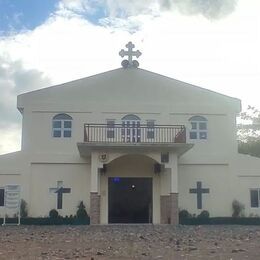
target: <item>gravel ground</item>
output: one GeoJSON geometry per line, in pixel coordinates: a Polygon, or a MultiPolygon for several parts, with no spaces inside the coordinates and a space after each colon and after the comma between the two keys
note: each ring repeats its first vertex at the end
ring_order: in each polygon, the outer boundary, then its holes
{"type": "Polygon", "coordinates": [[[184,226],[174,227],[166,225],[110,225],[106,226],[12,226],[0,227],[0,259],[75,259],[104,260],[111,259],[115,260],[124,259],[193,259],[243,260],[248,259],[256,260],[260,258],[260,226],[184,226]]]}

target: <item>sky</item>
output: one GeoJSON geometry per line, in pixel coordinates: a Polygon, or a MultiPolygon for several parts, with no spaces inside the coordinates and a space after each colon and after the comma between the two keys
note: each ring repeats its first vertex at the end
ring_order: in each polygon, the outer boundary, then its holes
{"type": "Polygon", "coordinates": [[[131,40],[143,55],[138,59],[141,68],[241,99],[243,109],[250,105],[260,109],[260,0],[43,0],[0,0],[0,154],[20,150],[21,128],[22,117],[16,108],[16,99],[19,94],[103,72],[109,70],[119,68],[121,63],[121,57],[117,54],[131,40]]]}

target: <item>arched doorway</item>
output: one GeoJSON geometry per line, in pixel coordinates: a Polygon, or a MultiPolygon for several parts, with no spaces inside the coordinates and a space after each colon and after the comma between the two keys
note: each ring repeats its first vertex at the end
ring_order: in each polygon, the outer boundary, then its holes
{"type": "Polygon", "coordinates": [[[147,177],[143,178],[131,177],[110,177],[108,180],[108,192],[109,214],[108,212],[109,223],[152,223],[152,178],[147,177]]]}
{"type": "MultiPolygon", "coordinates": [[[[127,155],[124,155],[110,162],[107,166],[107,172],[101,179],[101,194],[107,194],[107,198],[101,196],[102,204],[107,211],[103,211],[107,219],[107,223],[153,223],[155,211],[157,212],[160,197],[158,191],[160,185],[158,174],[154,174],[154,168],[155,160],[147,156],[139,154],[131,154],[127,155]],[[154,208],[154,203],[156,203],[156,207],[154,208]]],[[[156,222],[158,221],[158,217],[156,214],[156,222]]]]}

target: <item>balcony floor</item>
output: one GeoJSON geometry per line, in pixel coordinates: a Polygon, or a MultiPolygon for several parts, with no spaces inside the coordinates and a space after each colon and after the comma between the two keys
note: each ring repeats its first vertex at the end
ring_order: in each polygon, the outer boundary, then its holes
{"type": "Polygon", "coordinates": [[[99,142],[84,142],[80,143],[77,143],[78,148],[79,152],[82,157],[90,156],[91,155],[91,151],[103,151],[110,152],[108,151],[119,152],[127,152],[131,153],[136,152],[172,152],[170,151],[177,153],[179,157],[180,156],[189,150],[193,147],[193,144],[183,143],[128,143],[117,143],[109,142],[105,143],[99,142]]]}

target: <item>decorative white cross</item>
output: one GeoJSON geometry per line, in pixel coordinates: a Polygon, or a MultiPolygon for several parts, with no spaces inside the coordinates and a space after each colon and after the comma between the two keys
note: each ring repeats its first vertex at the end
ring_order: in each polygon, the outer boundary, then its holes
{"type": "Polygon", "coordinates": [[[121,49],[120,53],[119,51],[119,55],[123,58],[124,56],[128,56],[128,61],[130,66],[134,65],[133,64],[133,57],[134,55],[137,59],[142,54],[139,50],[135,51],[133,51],[133,49],[135,46],[132,42],[128,42],[128,44],[126,44],[126,48],[129,50],[125,51],[124,49],[121,49]]]}

